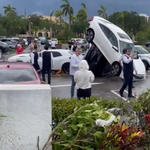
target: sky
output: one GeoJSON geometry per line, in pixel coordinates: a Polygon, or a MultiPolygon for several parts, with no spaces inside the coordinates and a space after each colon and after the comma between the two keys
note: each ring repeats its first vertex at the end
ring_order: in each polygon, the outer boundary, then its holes
{"type": "MultiPolygon", "coordinates": [[[[81,3],[85,3],[87,7],[88,15],[89,18],[93,16],[97,15],[97,10],[101,9],[100,8],[100,6],[108,7],[107,14],[109,15],[113,13],[113,12],[122,11],[135,11],[140,14],[146,14],[150,16],[150,0],[69,0],[70,4],[73,6],[75,14],[81,7],[81,3]]],[[[20,15],[23,15],[24,13],[25,8],[26,10],[26,14],[28,15],[35,14],[49,16],[50,12],[53,11],[60,10],[60,6],[63,4],[62,0],[0,0],[0,13],[3,14],[4,14],[3,6],[7,6],[9,4],[17,9],[17,13],[20,15]]]]}

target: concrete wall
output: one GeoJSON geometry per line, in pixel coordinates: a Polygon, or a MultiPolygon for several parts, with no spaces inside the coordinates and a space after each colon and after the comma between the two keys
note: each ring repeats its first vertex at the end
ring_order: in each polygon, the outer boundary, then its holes
{"type": "Polygon", "coordinates": [[[7,116],[0,120],[0,150],[38,150],[37,146],[38,136],[39,138],[39,146],[41,150],[43,146],[46,142],[51,132],[52,117],[51,116],[51,91],[49,86],[47,85],[29,85],[31,86],[25,85],[18,85],[14,86],[4,85],[0,87],[0,111],[2,115],[7,116]]]}

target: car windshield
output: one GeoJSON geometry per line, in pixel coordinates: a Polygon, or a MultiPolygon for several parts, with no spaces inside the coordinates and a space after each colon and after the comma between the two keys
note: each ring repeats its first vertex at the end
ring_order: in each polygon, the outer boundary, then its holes
{"type": "Polygon", "coordinates": [[[36,79],[36,77],[34,71],[31,69],[1,69],[0,72],[0,84],[6,84],[13,83],[26,82],[35,81],[36,79]]]}
{"type": "Polygon", "coordinates": [[[123,55],[123,50],[126,48],[130,50],[132,54],[134,52],[135,48],[133,43],[129,43],[121,41],[120,42],[120,51],[123,55]]]}
{"type": "Polygon", "coordinates": [[[149,54],[147,50],[146,50],[142,47],[135,47],[135,51],[139,53],[137,54],[149,54]]]}

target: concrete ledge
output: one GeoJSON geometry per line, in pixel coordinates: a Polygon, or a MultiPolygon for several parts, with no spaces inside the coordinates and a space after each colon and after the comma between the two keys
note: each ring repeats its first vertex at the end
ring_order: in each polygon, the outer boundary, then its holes
{"type": "Polygon", "coordinates": [[[37,150],[42,149],[43,146],[46,142],[50,133],[51,133],[51,125],[52,121],[51,112],[51,91],[50,86],[46,85],[14,85],[16,86],[8,85],[4,85],[0,86],[0,111],[2,115],[7,116],[0,120],[0,150],[37,150]]]}

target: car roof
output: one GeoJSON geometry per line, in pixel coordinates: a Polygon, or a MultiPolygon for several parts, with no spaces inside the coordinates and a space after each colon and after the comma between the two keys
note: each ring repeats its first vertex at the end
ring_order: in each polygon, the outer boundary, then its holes
{"type": "Polygon", "coordinates": [[[0,69],[4,69],[9,66],[10,68],[15,69],[32,69],[34,68],[30,65],[32,64],[20,62],[0,62],[0,69]]]}

